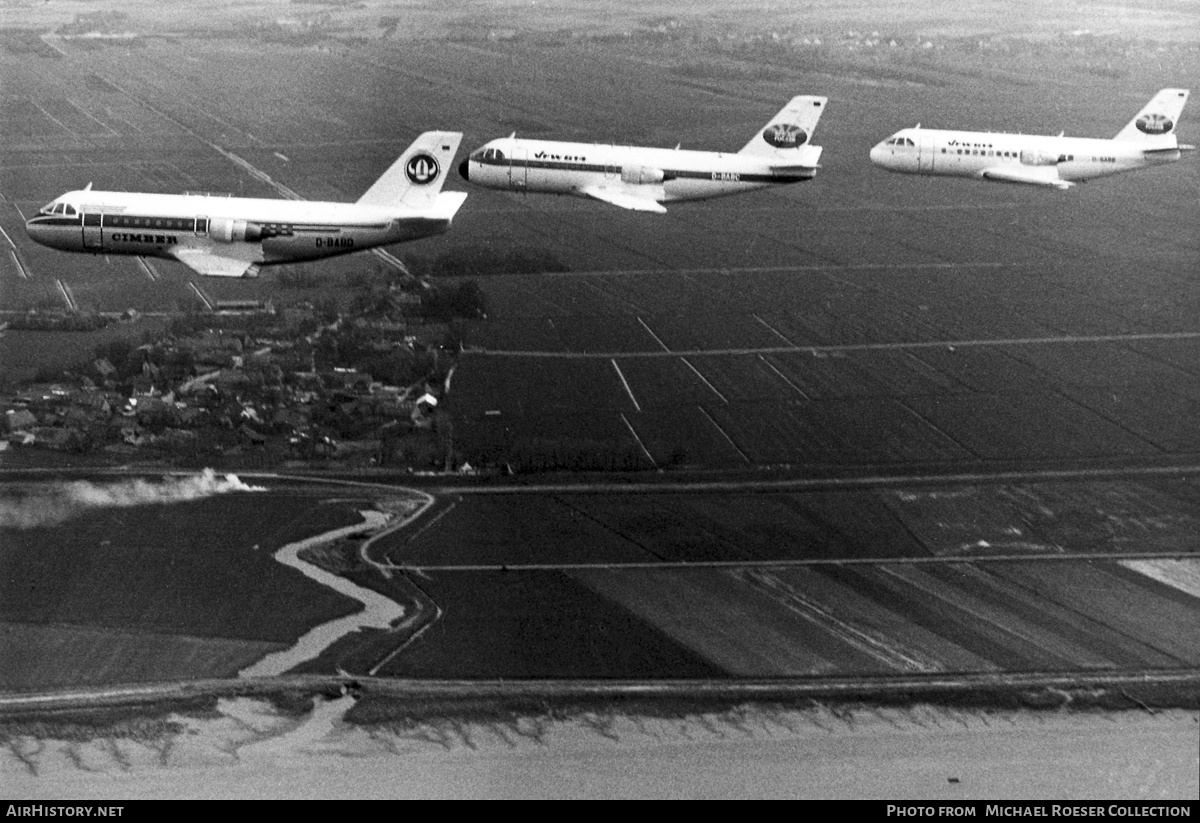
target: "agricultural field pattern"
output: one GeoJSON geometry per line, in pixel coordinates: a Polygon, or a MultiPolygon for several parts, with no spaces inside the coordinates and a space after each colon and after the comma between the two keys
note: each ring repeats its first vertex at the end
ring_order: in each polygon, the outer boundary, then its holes
{"type": "MultiPolygon", "coordinates": [[[[45,36],[12,27],[0,42],[0,306],[11,313],[57,305],[113,314],[136,308],[149,331],[169,313],[197,310],[198,290],[216,300],[316,301],[376,259],[357,254],[305,266],[316,276],[297,289],[266,268],[257,279],[202,281],[172,261],[61,254],[28,241],[23,221],[60,192],[83,187],[352,201],[425,129],[464,130],[463,152],[503,135],[735,151],[793,94],[829,96],[814,141],[825,149],[814,181],[645,215],[581,200],[490,191],[450,180],[470,196],[447,234],[391,250],[401,260],[469,249],[552,252],[567,271],[481,276],[488,316],[467,322],[446,406],[459,454],[495,477],[373,478],[369,489],[258,476],[276,527],[256,519],[252,498],[233,495],[171,505],[191,536],[173,553],[164,547],[185,530],[146,506],[30,528],[4,524],[4,658],[31,662],[4,672],[6,690],[234,675],[318,622],[354,612],[353,600],[269,563],[270,551],[323,530],[346,529],[411,486],[434,501],[399,529],[348,538],[321,563],[406,606],[404,631],[361,630],[295,670],[422,678],[731,679],[955,673],[1196,671],[1200,630],[1200,322],[1200,168],[1195,159],[1059,191],[887,174],[867,161],[870,146],[906,125],[1112,136],[1155,90],[1200,76],[1196,43],[1170,42],[1148,59],[1104,41],[1031,40],[1009,58],[954,49],[936,56],[786,55],[755,40],[701,59],[671,37],[464,36],[277,39],[151,34],[131,40],[45,36]],[[242,576],[269,579],[271,597],[249,596],[242,576]],[[118,604],[97,596],[130,586],[118,604]]],[[[0,364],[28,378],[34,358],[65,367],[103,338],[0,330],[0,364]]],[[[1184,111],[1180,140],[1200,143],[1200,115],[1184,111]]]]}

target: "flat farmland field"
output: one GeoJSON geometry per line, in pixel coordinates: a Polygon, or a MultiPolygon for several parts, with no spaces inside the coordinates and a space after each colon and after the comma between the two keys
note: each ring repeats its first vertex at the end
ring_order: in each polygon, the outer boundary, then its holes
{"type": "Polygon", "coordinates": [[[493,565],[664,562],[684,564],[708,562],[835,561],[893,558],[972,558],[984,555],[1028,555],[1197,553],[1194,535],[1200,527],[1200,487],[1188,477],[1134,480],[977,484],[848,491],[671,493],[668,489],[644,493],[467,495],[456,499],[451,510],[410,535],[402,532],[379,541],[390,560],[419,568],[493,565]]]}
{"type": "MultiPolygon", "coordinates": [[[[1116,134],[1154,92],[1200,76],[1193,15],[1177,10],[1084,38],[1073,12],[1008,1],[957,15],[927,1],[872,21],[858,4],[778,4],[787,8],[665,9],[683,31],[645,32],[650,8],[579,12],[578,31],[562,7],[473,6],[469,12],[408,9],[413,25],[386,32],[376,6],[293,8],[297,19],[338,21],[318,31],[278,32],[277,9],[240,7],[230,23],[157,22],[128,45],[46,34],[73,21],[74,8],[21,7],[45,32],[0,32],[0,310],[69,305],[85,310],[173,313],[196,305],[194,285],[214,300],[346,300],[351,276],[381,264],[362,253],[303,266],[319,283],[303,290],[269,269],[253,280],[201,279],[177,262],[69,255],[33,245],[22,224],[50,198],[80,187],[354,201],[423,130],[464,131],[460,156],[502,135],[737,152],[792,95],[826,94],[830,103],[812,139],[824,149],[815,180],[707,202],[669,204],[667,215],[634,214],[597,201],[486,190],[451,174],[446,188],[470,194],[447,235],[389,249],[404,261],[428,263],[449,252],[548,255],[566,271],[479,275],[488,317],[469,321],[446,402],[455,455],[483,470],[479,476],[420,479],[438,499],[427,515],[375,542],[376,560],[406,566],[441,616],[380,671],[391,676],[673,678],[1195,668],[1198,403],[1200,399],[1199,168],[1194,158],[1061,191],[892,174],[870,164],[870,147],[902,127],[953,128],[1101,137],[1116,134]],[[879,29],[900,42],[886,49],[848,41],[846,31],[879,29]],[[585,492],[644,481],[649,490],[585,492]],[[1024,33],[992,39],[998,20],[1024,33]],[[803,46],[820,29],[825,49],[803,46]]],[[[229,673],[356,604],[271,559],[273,548],[311,533],[357,523],[365,491],[280,485],[267,494],[87,513],[65,523],[4,531],[0,552],[1,653],[24,660],[4,688],[229,673]]],[[[63,365],[131,326],[70,338],[0,330],[4,377],[63,365]]],[[[1198,142],[1196,103],[1179,118],[1180,140],[1198,142]]],[[[355,659],[386,651],[392,634],[378,630],[355,659]]]]}
{"type": "Polygon", "coordinates": [[[515,678],[546,676],[549,671],[589,677],[779,677],[1129,669],[1195,666],[1194,632],[1200,625],[1195,597],[1118,563],[1082,564],[1055,561],[963,562],[906,564],[887,563],[715,568],[571,568],[563,572],[512,569],[502,572],[438,570],[422,586],[445,610],[445,616],[386,670],[393,676],[515,678]]]}
{"type": "Polygon", "coordinates": [[[0,689],[7,691],[45,690],[53,688],[235,676],[237,672],[267,654],[285,647],[279,643],[142,632],[124,632],[77,626],[2,623],[0,627],[0,657],[5,664],[0,670],[0,689]]]}
{"type": "Polygon", "coordinates": [[[493,678],[516,679],[562,677],[616,679],[665,678],[701,678],[721,676],[721,669],[670,637],[668,633],[608,598],[594,593],[560,571],[503,574],[463,572],[422,581],[422,588],[442,607],[443,616],[414,644],[378,671],[382,676],[428,678],[493,678]]]}
{"type": "Polygon", "coordinates": [[[74,501],[81,495],[108,496],[126,494],[127,481],[86,483],[82,486],[48,487],[36,484],[23,490],[5,489],[3,543],[0,559],[4,569],[0,615],[5,622],[39,625],[66,624],[118,630],[287,643],[314,622],[355,611],[356,604],[271,559],[272,552],[290,540],[360,521],[351,505],[314,505],[314,496],[303,489],[290,494],[232,494],[195,501],[124,508],[79,508],[74,501]],[[71,516],[61,521],[38,524],[40,518],[58,513],[71,516]],[[138,523],[136,530],[121,527],[125,521],[138,523]]]}

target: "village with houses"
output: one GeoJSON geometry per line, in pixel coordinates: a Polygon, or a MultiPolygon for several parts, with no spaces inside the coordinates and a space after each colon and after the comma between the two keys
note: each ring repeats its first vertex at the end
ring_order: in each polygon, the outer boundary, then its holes
{"type": "MultiPolygon", "coordinates": [[[[216,311],[173,315],[159,331],[115,337],[97,347],[93,357],[46,380],[44,372],[34,381],[0,386],[0,454],[21,463],[21,454],[40,462],[52,452],[100,462],[153,462],[182,467],[198,465],[267,468],[320,461],[336,467],[382,466],[420,470],[456,471],[465,469],[453,450],[452,423],[438,407],[447,393],[460,341],[461,317],[482,315],[479,290],[469,283],[414,290],[375,285],[356,295],[346,312],[334,302],[216,306],[216,311]]],[[[58,324],[43,311],[21,319],[26,327],[50,323],[60,328],[93,326],[67,316],[58,324]]],[[[137,327],[138,314],[130,312],[109,322],[137,327]]]]}

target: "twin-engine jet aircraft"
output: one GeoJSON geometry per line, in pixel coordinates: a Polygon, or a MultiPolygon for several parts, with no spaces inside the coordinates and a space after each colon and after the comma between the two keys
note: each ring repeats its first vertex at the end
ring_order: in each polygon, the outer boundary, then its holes
{"type": "Polygon", "coordinates": [[[178,260],[202,275],[232,277],[256,275],[259,266],[312,260],[445,233],[467,194],[459,192],[440,192],[463,135],[458,132],[429,132],[422,134],[355,203],[259,199],[190,194],[176,195],[99,191],[89,187],[60,196],[27,221],[26,230],[33,241],[65,251],[161,257],[178,260]]]}
{"type": "Polygon", "coordinates": [[[901,130],[871,149],[870,158],[875,164],[892,171],[917,174],[962,176],[994,181],[1049,186],[1064,190],[1081,181],[1172,162],[1194,146],[1178,144],[1174,129],[1190,92],[1185,89],[1162,89],[1112,140],[986,132],[951,131],[915,128],[901,130]]]}
{"type": "Polygon", "coordinates": [[[496,189],[586,197],[635,211],[666,213],[662,203],[713,198],[763,188],[770,185],[793,183],[811,179],[816,173],[822,148],[808,143],[827,102],[827,97],[796,96],[736,154],[730,153],[519,139],[513,136],[490,141],[461,162],[459,172],[469,182],[496,189]]]}

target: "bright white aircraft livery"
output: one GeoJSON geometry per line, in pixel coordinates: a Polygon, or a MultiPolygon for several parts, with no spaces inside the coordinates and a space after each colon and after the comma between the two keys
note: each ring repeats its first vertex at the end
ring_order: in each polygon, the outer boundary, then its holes
{"type": "Polygon", "coordinates": [[[490,141],[461,162],[458,172],[471,183],[497,189],[586,197],[630,210],[665,213],[663,203],[712,198],[811,179],[816,173],[822,148],[808,143],[828,100],[824,97],[796,96],[737,153],[731,153],[519,139],[513,136],[490,141]]]}
{"type": "Polygon", "coordinates": [[[259,266],[317,259],[444,233],[467,195],[461,192],[440,192],[463,135],[458,132],[429,132],[422,134],[355,203],[259,199],[193,194],[176,195],[99,191],[89,187],[60,196],[27,221],[26,230],[33,241],[65,251],[162,257],[177,260],[202,275],[232,277],[256,275],[259,266]]]}
{"type": "Polygon", "coordinates": [[[1178,143],[1174,130],[1189,95],[1189,89],[1163,89],[1112,139],[1103,139],[997,133],[936,130],[917,127],[902,130],[875,146],[869,154],[872,162],[888,170],[914,174],[963,176],[993,181],[1039,185],[1065,189],[1090,179],[1177,161],[1182,152],[1196,147],[1178,143]]]}

